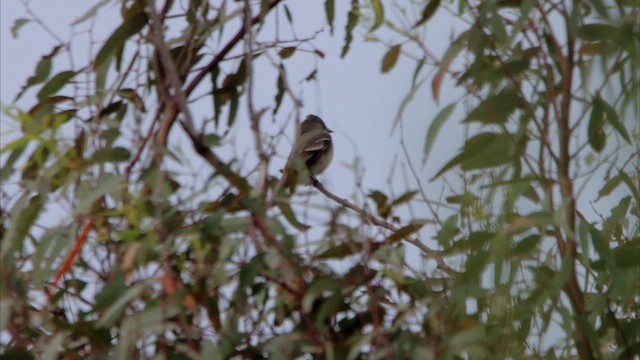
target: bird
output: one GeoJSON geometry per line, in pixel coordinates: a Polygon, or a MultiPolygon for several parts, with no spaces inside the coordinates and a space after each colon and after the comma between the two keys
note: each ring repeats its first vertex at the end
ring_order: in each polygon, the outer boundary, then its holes
{"type": "Polygon", "coordinates": [[[300,125],[291,152],[284,170],[283,182],[287,187],[291,188],[299,182],[309,184],[309,182],[300,175],[306,172],[312,185],[317,186],[319,183],[316,177],[327,169],[333,157],[332,130],[328,129],[323,121],[320,117],[310,114],[300,125]]]}

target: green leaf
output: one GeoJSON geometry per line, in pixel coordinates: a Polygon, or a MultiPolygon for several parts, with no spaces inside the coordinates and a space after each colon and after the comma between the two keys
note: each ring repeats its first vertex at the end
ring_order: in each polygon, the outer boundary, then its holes
{"type": "Polygon", "coordinates": [[[93,66],[96,71],[111,62],[111,57],[122,50],[127,39],[142,30],[146,24],[146,15],[142,12],[138,12],[129,18],[124,20],[122,24],[118,27],[105,43],[96,56],[93,66]]]}
{"type": "Polygon", "coordinates": [[[69,25],[73,26],[78,25],[94,17],[99,9],[104,6],[111,2],[113,0],[100,0],[86,12],[81,16],[75,20],[69,25]]]}
{"type": "Polygon", "coordinates": [[[450,348],[460,350],[464,349],[467,346],[478,343],[484,343],[486,335],[485,328],[481,325],[476,325],[468,329],[464,330],[453,334],[450,339],[448,344],[450,348]]]}
{"type": "Polygon", "coordinates": [[[49,80],[42,88],[39,92],[37,96],[41,102],[47,99],[50,95],[55,93],[64,87],[77,73],[73,71],[64,71],[59,73],[49,80]]]}
{"type": "Polygon", "coordinates": [[[329,276],[323,276],[325,277],[316,278],[314,282],[310,284],[302,300],[302,307],[306,313],[312,310],[312,307],[316,299],[320,297],[326,292],[339,292],[345,283],[340,279],[329,276]]]}
{"type": "Polygon", "coordinates": [[[52,52],[42,57],[36,66],[35,74],[28,78],[26,83],[21,89],[14,100],[14,102],[18,100],[24,93],[27,89],[46,80],[50,73],[52,65],[52,59],[58,52],[63,46],[57,46],[53,48],[52,52]]]}
{"type": "Polygon", "coordinates": [[[239,103],[239,94],[235,92],[230,95],[229,112],[229,114],[227,124],[229,128],[231,128],[235,122],[236,117],[237,115],[237,111],[239,103]]]}
{"type": "Polygon", "coordinates": [[[430,0],[423,10],[421,17],[416,23],[413,27],[417,27],[427,22],[435,13],[440,4],[440,0],[430,0]]]}
{"type": "Polygon", "coordinates": [[[270,7],[270,1],[268,0],[261,0],[261,8],[259,16],[260,21],[262,22],[264,18],[269,11],[270,7]]]}
{"type": "Polygon", "coordinates": [[[375,30],[381,26],[384,21],[384,11],[383,6],[380,0],[371,0],[371,6],[375,16],[374,24],[373,25],[369,31],[371,32],[375,30]]]}
{"type": "Polygon", "coordinates": [[[38,217],[44,205],[46,198],[39,194],[32,196],[26,192],[16,203],[11,210],[10,224],[11,224],[2,240],[0,247],[0,259],[4,259],[8,252],[18,249],[22,249],[22,243],[25,239],[32,225],[38,217]]]}
{"type": "Polygon", "coordinates": [[[408,191],[396,199],[391,203],[391,206],[393,206],[408,202],[416,195],[419,193],[416,191],[408,191]]]}
{"type": "Polygon", "coordinates": [[[325,3],[325,12],[328,25],[329,24],[330,29],[330,33],[332,36],[334,32],[334,28],[335,6],[335,0],[326,0],[325,3]]]}
{"type": "Polygon", "coordinates": [[[221,140],[222,140],[220,136],[216,134],[210,133],[211,134],[207,134],[202,137],[202,143],[207,146],[209,147],[213,147],[220,146],[221,144],[221,140]]]}
{"type": "Polygon", "coordinates": [[[346,25],[345,36],[345,42],[341,53],[341,57],[344,58],[348,52],[352,41],[353,37],[352,33],[356,26],[359,18],[359,5],[358,0],[352,0],[351,5],[351,9],[348,14],[348,20],[346,25]]]}
{"type": "Polygon", "coordinates": [[[3,182],[10,178],[10,177],[17,169],[13,166],[16,162],[22,155],[31,141],[31,136],[25,135],[10,143],[0,150],[1,155],[7,152],[5,151],[10,151],[10,154],[5,159],[4,165],[0,169],[0,182],[3,182]]]}
{"type": "Polygon", "coordinates": [[[283,6],[285,13],[285,15],[289,24],[293,24],[293,21],[291,13],[289,8],[285,3],[283,6]]]}
{"type": "Polygon", "coordinates": [[[503,124],[507,122],[509,116],[517,109],[523,107],[524,103],[523,99],[517,93],[514,88],[489,97],[480,103],[476,108],[472,110],[464,121],[465,122],[472,122],[476,121],[485,124],[503,124]]]}
{"type": "Polygon", "coordinates": [[[373,199],[376,204],[377,208],[378,214],[384,218],[387,218],[389,214],[391,209],[388,202],[388,196],[381,192],[376,190],[377,191],[372,191],[368,196],[373,199]]]}
{"type": "Polygon", "coordinates": [[[573,269],[574,259],[572,258],[563,257],[562,260],[560,269],[556,272],[550,284],[550,291],[556,292],[562,288],[566,283],[568,279],[572,269],[573,269]]]}
{"type": "Polygon", "coordinates": [[[462,152],[455,157],[444,166],[434,177],[435,179],[452,168],[459,165],[465,170],[481,169],[494,167],[502,165],[512,161],[515,153],[515,146],[509,136],[504,134],[488,133],[481,133],[466,141],[462,152]]]}
{"type": "Polygon", "coordinates": [[[278,78],[277,83],[277,92],[275,98],[275,106],[273,112],[274,116],[276,114],[280,106],[285,93],[285,81],[286,71],[283,65],[281,64],[278,78]]]}
{"type": "Polygon", "coordinates": [[[606,121],[620,134],[627,143],[631,144],[631,139],[627,130],[620,120],[617,111],[609,104],[602,99],[602,104],[605,117],[606,121]]]}
{"type": "Polygon", "coordinates": [[[393,45],[387,52],[384,56],[382,61],[381,70],[382,73],[388,73],[395,65],[399,57],[401,46],[399,45],[393,45]]]}
{"type": "Polygon", "coordinates": [[[589,142],[591,146],[596,152],[600,152],[604,149],[606,142],[606,135],[604,131],[604,106],[602,101],[598,95],[594,100],[592,110],[589,121],[588,128],[588,136],[589,142]]]}
{"type": "Polygon", "coordinates": [[[254,282],[255,277],[264,269],[265,265],[264,259],[266,254],[262,252],[253,257],[247,264],[243,266],[240,272],[239,277],[239,282],[240,286],[251,286],[254,282]]]}
{"type": "Polygon", "coordinates": [[[413,99],[418,90],[422,87],[422,84],[426,81],[426,77],[420,81],[412,85],[411,89],[409,91],[405,96],[402,101],[399,107],[392,127],[392,131],[393,131],[401,119],[404,112],[406,108],[413,99]]]}
{"type": "Polygon", "coordinates": [[[49,280],[53,275],[57,266],[54,265],[57,260],[66,256],[66,250],[73,242],[74,237],[71,229],[76,227],[70,226],[63,226],[51,229],[47,231],[39,237],[38,245],[32,258],[33,270],[33,281],[37,284],[42,284],[49,280]]]}
{"type": "Polygon", "coordinates": [[[95,297],[95,305],[91,312],[98,313],[106,309],[125,293],[128,288],[124,280],[122,272],[120,268],[115,268],[113,277],[102,289],[95,297]]]}
{"type": "Polygon", "coordinates": [[[128,149],[120,147],[116,147],[114,148],[103,148],[98,150],[93,154],[89,160],[90,163],[95,163],[112,162],[114,163],[128,161],[131,155],[128,149]]]}
{"type": "Polygon", "coordinates": [[[609,271],[614,272],[616,265],[615,258],[613,252],[607,239],[601,231],[594,227],[590,225],[589,230],[594,248],[598,254],[601,260],[603,260],[606,267],[609,271]]]}
{"type": "Polygon", "coordinates": [[[144,113],[146,110],[144,103],[142,99],[134,89],[127,88],[121,89],[116,91],[117,94],[124,99],[128,100],[128,102],[132,104],[135,108],[137,110],[144,113]]]}
{"type": "Polygon", "coordinates": [[[93,206],[93,204],[103,196],[109,194],[119,191],[125,183],[125,178],[121,175],[106,173],[99,177],[97,186],[94,188],[87,184],[82,194],[79,187],[78,202],[75,207],[76,214],[88,214],[93,206]]]}
{"type": "Polygon", "coordinates": [[[627,218],[626,214],[627,214],[632,198],[631,196],[625,196],[620,200],[619,204],[611,209],[611,215],[608,220],[616,224],[621,224],[623,220],[627,218]]]}
{"type": "Polygon", "coordinates": [[[18,31],[25,25],[32,21],[29,19],[23,18],[19,18],[14,21],[14,23],[10,29],[12,36],[14,39],[18,37],[18,31]]]}
{"type": "Polygon", "coordinates": [[[147,283],[143,282],[139,282],[131,287],[121,296],[115,299],[115,300],[102,315],[97,321],[96,324],[97,327],[108,327],[112,326],[124,311],[129,302],[140,296],[147,286],[147,283]]]}
{"type": "Polygon", "coordinates": [[[623,177],[619,174],[618,174],[606,182],[603,186],[599,191],[598,196],[600,198],[609,195],[614,190],[622,183],[623,177]]]}
{"type": "Polygon", "coordinates": [[[286,48],[282,48],[279,52],[279,56],[283,59],[285,59],[291,57],[294,53],[296,49],[296,47],[284,47],[286,48]]]}
{"type": "Polygon", "coordinates": [[[444,108],[439,112],[431,123],[426,137],[424,149],[423,160],[422,159],[423,164],[426,163],[430,153],[437,138],[440,130],[442,126],[449,118],[455,110],[457,103],[452,103],[444,108]]]}
{"type": "Polygon", "coordinates": [[[314,259],[320,260],[335,259],[343,259],[354,254],[358,254],[362,252],[362,244],[353,242],[355,243],[344,243],[336,246],[332,246],[328,249],[315,256],[314,255],[314,259]]]}
{"type": "Polygon", "coordinates": [[[299,231],[305,231],[311,227],[302,223],[297,220],[295,213],[288,202],[284,201],[275,201],[278,207],[284,216],[291,225],[299,231]]]}
{"type": "Polygon", "coordinates": [[[534,249],[537,247],[541,240],[540,235],[536,234],[532,234],[517,242],[513,250],[513,256],[527,255],[531,253],[531,254],[535,256],[533,253],[534,249]]]}
{"type": "Polygon", "coordinates": [[[413,221],[412,223],[399,229],[390,236],[386,241],[390,243],[394,243],[395,242],[406,238],[418,231],[425,225],[425,222],[417,221],[413,221]]]}
{"type": "Polygon", "coordinates": [[[446,51],[443,57],[437,72],[432,82],[432,87],[433,97],[437,104],[439,100],[439,94],[442,81],[450,66],[460,52],[466,45],[468,41],[471,30],[467,30],[460,34],[456,40],[452,43],[446,51]]]}
{"type": "Polygon", "coordinates": [[[586,41],[594,42],[601,41],[610,41],[617,38],[620,33],[620,29],[612,25],[599,23],[593,23],[582,25],[578,30],[577,35],[581,38],[586,41]]]}

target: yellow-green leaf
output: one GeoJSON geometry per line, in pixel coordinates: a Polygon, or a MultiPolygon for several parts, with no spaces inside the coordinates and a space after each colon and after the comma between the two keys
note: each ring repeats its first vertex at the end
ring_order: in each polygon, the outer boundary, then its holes
{"type": "Polygon", "coordinates": [[[423,10],[421,17],[416,23],[413,27],[417,27],[425,23],[432,17],[439,6],[440,4],[440,0],[430,0],[423,10]]]}
{"type": "Polygon", "coordinates": [[[383,57],[381,69],[382,73],[386,73],[390,71],[395,65],[399,57],[401,47],[400,45],[396,45],[391,47],[383,57]]]}
{"type": "Polygon", "coordinates": [[[373,25],[369,31],[373,31],[380,27],[382,24],[384,20],[384,11],[383,6],[380,0],[371,0],[371,6],[373,11],[375,15],[374,23],[373,25]]]}

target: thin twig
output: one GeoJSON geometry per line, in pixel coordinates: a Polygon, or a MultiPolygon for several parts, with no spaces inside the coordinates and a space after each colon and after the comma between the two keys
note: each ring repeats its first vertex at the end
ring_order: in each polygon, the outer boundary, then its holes
{"type": "MultiPolygon", "coordinates": [[[[359,214],[374,225],[391,231],[395,233],[400,229],[395,226],[373,215],[345,199],[341,198],[327,190],[320,182],[316,182],[313,186],[324,195],[335,202],[359,214]]],[[[441,252],[430,248],[421,242],[408,236],[403,239],[413,245],[422,251],[424,255],[435,260],[439,269],[450,275],[458,274],[457,272],[447,265],[443,260],[441,252]]],[[[389,238],[386,239],[385,244],[390,242],[389,238]]]]}

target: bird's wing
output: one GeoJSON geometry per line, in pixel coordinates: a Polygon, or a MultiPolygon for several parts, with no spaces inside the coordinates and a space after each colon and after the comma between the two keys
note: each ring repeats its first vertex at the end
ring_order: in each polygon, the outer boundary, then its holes
{"type": "Polygon", "coordinates": [[[302,149],[300,151],[301,154],[308,153],[310,153],[327,149],[330,145],[331,141],[331,137],[328,135],[323,135],[315,139],[302,149]]]}

